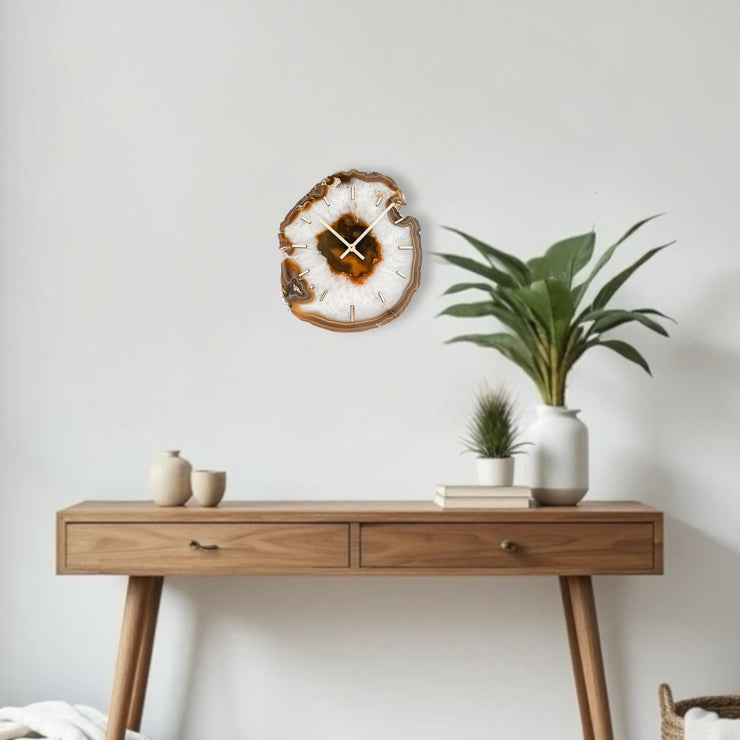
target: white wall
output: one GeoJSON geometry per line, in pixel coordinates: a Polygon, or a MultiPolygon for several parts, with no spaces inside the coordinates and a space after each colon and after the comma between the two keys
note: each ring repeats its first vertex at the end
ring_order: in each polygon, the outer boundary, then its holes
{"type": "MultiPolygon", "coordinates": [[[[737,635],[740,498],[737,484],[740,348],[740,255],[738,227],[740,8],[729,0],[391,2],[181,1],[4,0],[0,5],[0,355],[2,383],[0,477],[0,706],[57,697],[103,707],[108,700],[125,579],[54,577],[54,512],[83,498],[146,498],[146,469],[159,450],[178,445],[196,465],[227,468],[230,498],[429,498],[436,483],[470,478],[473,460],[459,454],[458,438],[472,394],[483,379],[507,381],[528,410],[538,400],[518,371],[488,350],[442,343],[463,325],[433,316],[446,304],[439,294],[459,276],[431,253],[463,246],[439,227],[453,224],[527,257],[565,235],[596,227],[602,248],[643,215],[666,212],[615,259],[615,270],[662,240],[679,239],[623,289],[625,306],[654,305],[679,319],[671,339],[631,332],[652,363],[654,379],[606,352],[587,355],[571,376],[569,405],[582,408],[592,438],[592,499],[637,498],[666,510],[666,574],[662,577],[596,579],[616,735],[632,740],[658,737],[657,684],[669,680],[678,694],[737,692],[740,682],[737,635]],[[425,256],[421,288],[402,318],[378,330],[347,336],[320,330],[293,318],[280,301],[277,229],[287,210],[323,175],[354,166],[395,176],[422,224],[425,256]]],[[[216,581],[173,578],[166,587],[144,723],[153,740],[193,740],[208,737],[333,740],[578,737],[579,724],[556,582],[546,578],[379,579],[263,578],[216,581]]]]}

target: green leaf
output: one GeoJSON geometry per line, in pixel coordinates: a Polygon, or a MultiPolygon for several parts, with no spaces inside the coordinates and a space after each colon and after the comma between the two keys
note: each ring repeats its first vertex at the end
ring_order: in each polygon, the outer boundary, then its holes
{"type": "Polygon", "coordinates": [[[593,308],[604,308],[618,290],[638,268],[650,259],[656,254],[667,247],[672,245],[675,241],[670,242],[650,250],[643,255],[631,265],[622,271],[605,284],[598,293],[593,302],[593,308]]]}
{"type": "Polygon", "coordinates": [[[537,342],[537,335],[532,326],[526,321],[526,317],[521,315],[519,311],[512,309],[510,305],[499,298],[494,301],[494,307],[491,314],[511,330],[522,342],[533,357],[538,353],[537,342]]]}
{"type": "Polygon", "coordinates": [[[568,334],[561,360],[561,373],[566,376],[576,361],[588,347],[587,335],[581,327],[574,324],[568,327],[568,334]]]}
{"type": "Polygon", "coordinates": [[[570,289],[574,277],[590,260],[593,254],[596,234],[592,231],[587,233],[571,237],[553,244],[542,257],[529,260],[528,264],[532,272],[532,280],[553,278],[561,281],[570,289]]]}
{"type": "Polygon", "coordinates": [[[654,309],[646,308],[639,309],[633,309],[633,313],[637,313],[649,315],[653,315],[658,316],[672,322],[673,324],[677,323],[675,319],[661,312],[654,309]]]}
{"type": "Polygon", "coordinates": [[[573,307],[571,294],[566,285],[555,279],[535,281],[531,287],[516,289],[512,291],[501,291],[509,298],[514,292],[525,304],[537,323],[545,330],[550,342],[558,347],[563,348],[567,336],[569,327],[573,317],[573,307]]]}
{"type": "Polygon", "coordinates": [[[455,228],[451,227],[443,226],[445,229],[457,234],[466,240],[478,251],[490,261],[496,262],[507,271],[516,283],[521,284],[527,284],[531,281],[529,269],[525,263],[515,256],[493,247],[470,235],[455,228]]]}
{"type": "Polygon", "coordinates": [[[667,337],[669,335],[664,327],[641,312],[637,311],[630,311],[618,309],[603,309],[589,312],[582,318],[581,323],[593,321],[593,325],[590,329],[591,334],[605,332],[624,324],[632,322],[638,322],[655,332],[667,337]]]}
{"type": "Polygon", "coordinates": [[[508,316],[513,316],[518,320],[518,324],[514,324],[511,320],[507,322],[503,316],[499,317],[501,321],[510,326],[516,335],[526,341],[534,359],[544,360],[547,355],[546,346],[549,342],[549,319],[543,320],[538,317],[521,295],[522,291],[531,290],[527,288],[507,289],[503,288],[499,291],[500,301],[506,305],[504,307],[508,316]]]}
{"type": "Polygon", "coordinates": [[[448,262],[454,265],[483,276],[495,283],[504,286],[510,286],[514,284],[512,277],[508,274],[491,265],[486,265],[478,262],[470,258],[458,255],[446,253],[436,253],[448,262]]]}
{"type": "Polygon", "coordinates": [[[452,286],[445,291],[444,291],[443,295],[449,295],[471,289],[476,289],[491,293],[495,292],[495,288],[488,283],[459,283],[452,286]]]}
{"type": "Polygon", "coordinates": [[[563,282],[557,279],[550,279],[546,281],[546,287],[552,319],[553,336],[559,346],[563,346],[565,336],[567,336],[569,326],[573,318],[574,308],[572,296],[568,286],[563,282]]]}
{"type": "Polygon", "coordinates": [[[498,292],[498,296],[509,308],[513,313],[520,316],[523,322],[536,322],[539,326],[541,323],[535,314],[533,314],[527,303],[522,299],[521,292],[524,288],[501,288],[498,292]]]}
{"type": "Polygon", "coordinates": [[[502,294],[508,297],[515,295],[526,307],[533,319],[549,332],[552,325],[552,318],[550,305],[546,285],[544,281],[537,281],[529,287],[520,288],[513,290],[502,290],[502,294]]]}
{"type": "Polygon", "coordinates": [[[601,346],[609,348],[626,359],[640,366],[652,377],[652,373],[648,364],[644,357],[633,347],[629,344],[620,340],[600,340],[592,346],[601,346]]]}
{"type": "Polygon", "coordinates": [[[586,291],[596,276],[609,261],[618,247],[643,226],[663,214],[656,214],[640,221],[632,226],[612,245],[602,254],[586,280],[574,289],[574,301],[576,306],[580,303],[586,291]]]}
{"type": "Polygon", "coordinates": [[[470,342],[482,347],[495,349],[520,367],[538,383],[539,380],[536,369],[525,344],[519,338],[504,332],[491,334],[475,334],[461,335],[450,339],[445,343],[470,342]]]}
{"type": "Polygon", "coordinates": [[[643,219],[632,226],[627,230],[613,246],[616,247],[625,241],[644,225],[657,218],[663,215],[663,213],[659,213],[643,219]]]}
{"type": "Polygon", "coordinates": [[[440,312],[438,316],[446,315],[456,317],[477,317],[490,315],[497,319],[522,340],[531,354],[535,354],[537,351],[535,334],[517,309],[512,308],[500,295],[494,293],[493,300],[453,305],[440,312]]]}
{"type": "Polygon", "coordinates": [[[439,313],[438,316],[446,315],[451,316],[469,318],[473,317],[492,316],[495,309],[495,304],[491,301],[484,301],[482,302],[468,303],[451,305],[439,313]]]}

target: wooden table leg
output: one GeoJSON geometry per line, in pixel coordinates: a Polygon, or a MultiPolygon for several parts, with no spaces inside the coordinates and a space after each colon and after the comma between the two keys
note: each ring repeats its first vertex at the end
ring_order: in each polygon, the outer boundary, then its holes
{"type": "Polygon", "coordinates": [[[559,580],[564,610],[572,663],[584,740],[594,740],[593,728],[586,690],[580,651],[578,644],[568,581],[567,577],[560,577],[559,580]]]}
{"type": "Polygon", "coordinates": [[[127,591],[109,713],[106,740],[123,740],[127,723],[132,720],[140,721],[157,616],[159,598],[163,579],[159,577],[129,576],[127,591]]]}
{"type": "Polygon", "coordinates": [[[143,620],[142,635],[136,667],[130,705],[126,725],[128,729],[138,731],[140,728],[153,647],[162,588],[164,577],[149,577],[148,590],[144,606],[145,612],[143,620]]]}
{"type": "Polygon", "coordinates": [[[571,652],[576,687],[580,709],[584,740],[613,740],[613,736],[595,604],[591,576],[565,576],[560,578],[561,591],[571,652]]]}

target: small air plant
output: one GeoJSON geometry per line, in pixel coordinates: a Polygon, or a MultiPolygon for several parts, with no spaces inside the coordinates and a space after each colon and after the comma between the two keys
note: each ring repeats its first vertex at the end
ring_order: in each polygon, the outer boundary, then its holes
{"type": "Polygon", "coordinates": [[[462,440],[465,451],[474,453],[478,458],[509,458],[524,451],[526,443],[518,441],[519,435],[514,404],[504,387],[495,390],[483,389],[477,394],[472,415],[468,423],[466,433],[462,440]]]}
{"type": "Polygon", "coordinates": [[[468,423],[466,435],[462,439],[465,451],[473,452],[477,457],[478,481],[479,485],[500,486],[512,486],[514,477],[514,455],[522,452],[527,443],[519,441],[519,431],[516,423],[514,403],[504,388],[500,387],[496,390],[483,389],[477,394],[474,409],[468,423]]]}

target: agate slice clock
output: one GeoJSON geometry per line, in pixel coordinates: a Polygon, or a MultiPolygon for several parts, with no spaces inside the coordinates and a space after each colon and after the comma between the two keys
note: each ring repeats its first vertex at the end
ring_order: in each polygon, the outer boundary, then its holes
{"type": "Polygon", "coordinates": [[[330,175],[319,183],[291,209],[280,226],[279,243],[284,256],[281,266],[282,294],[293,315],[319,327],[342,332],[360,331],[380,326],[399,316],[408,304],[420,281],[421,257],[420,228],[417,219],[400,213],[406,199],[392,178],[379,174],[351,170],[330,175]]]}

